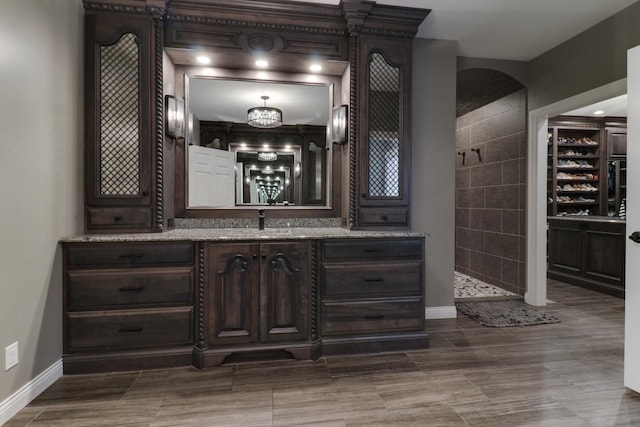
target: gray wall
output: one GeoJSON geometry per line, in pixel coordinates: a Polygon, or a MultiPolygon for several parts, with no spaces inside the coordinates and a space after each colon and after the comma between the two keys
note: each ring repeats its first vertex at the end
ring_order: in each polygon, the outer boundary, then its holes
{"type": "Polygon", "coordinates": [[[627,50],[640,44],[640,2],[637,2],[622,11],[549,51],[530,61],[528,81],[529,109],[533,110],[624,78],[627,74],[626,64],[627,50]]]}
{"type": "Polygon", "coordinates": [[[456,144],[457,152],[464,154],[464,164],[462,155],[457,155],[456,168],[456,231],[455,268],[460,272],[524,296],[526,275],[525,267],[526,193],[526,90],[523,89],[462,116],[457,119],[456,144]],[[471,149],[479,150],[480,156],[471,149]]]}
{"type": "Polygon", "coordinates": [[[412,230],[429,233],[426,239],[426,307],[453,306],[454,241],[455,235],[454,213],[455,207],[455,135],[456,53],[457,43],[453,41],[422,39],[415,39],[413,46],[412,112],[411,215],[412,230]]]}
{"type": "Polygon", "coordinates": [[[80,0],[2,0],[2,12],[0,16],[0,89],[3,99],[0,103],[1,154],[0,159],[0,193],[2,200],[0,217],[0,403],[60,359],[62,351],[62,261],[57,242],[60,237],[80,232],[82,223],[81,136],[82,72],[82,6],[80,0]],[[19,344],[19,364],[8,371],[4,371],[4,348],[17,340],[19,344]]]}

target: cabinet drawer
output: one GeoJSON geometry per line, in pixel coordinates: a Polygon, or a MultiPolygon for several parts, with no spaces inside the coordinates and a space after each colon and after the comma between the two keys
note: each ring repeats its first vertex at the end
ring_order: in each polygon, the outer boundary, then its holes
{"type": "Polygon", "coordinates": [[[174,308],[108,311],[98,312],[67,312],[67,346],[66,351],[73,351],[97,348],[135,348],[155,346],[168,346],[191,345],[193,341],[192,331],[194,327],[192,307],[178,307],[174,308]]]}
{"type": "Polygon", "coordinates": [[[408,258],[421,259],[422,255],[423,239],[345,239],[343,240],[329,240],[324,242],[322,246],[322,254],[323,260],[335,260],[339,261],[364,259],[368,260],[373,259],[406,259],[408,258]]]}
{"type": "Polygon", "coordinates": [[[66,245],[67,265],[71,267],[89,267],[112,266],[117,267],[122,266],[127,267],[131,266],[160,265],[194,264],[194,248],[192,243],[159,243],[154,243],[80,244],[72,244],[66,245]]]}
{"type": "Polygon", "coordinates": [[[322,307],[321,335],[356,334],[377,333],[399,331],[410,331],[423,330],[424,307],[421,298],[404,298],[391,301],[371,301],[336,303],[323,302],[322,307]]]}
{"type": "Polygon", "coordinates": [[[369,225],[384,226],[408,226],[409,222],[409,208],[382,208],[378,207],[374,208],[365,208],[361,207],[359,210],[359,224],[363,226],[369,225]]]}
{"type": "Polygon", "coordinates": [[[323,295],[327,297],[345,297],[352,296],[361,297],[421,295],[421,262],[383,262],[372,264],[330,264],[322,266],[322,275],[323,295]]]}
{"type": "Polygon", "coordinates": [[[194,267],[177,267],[175,268],[120,270],[74,270],[66,272],[66,304],[68,309],[82,309],[118,307],[126,306],[133,307],[156,305],[193,305],[194,293],[194,267]]]}
{"type": "Polygon", "coordinates": [[[131,208],[87,208],[87,224],[89,227],[108,226],[120,226],[124,227],[133,226],[138,226],[147,227],[151,226],[151,212],[150,208],[131,208]]]}

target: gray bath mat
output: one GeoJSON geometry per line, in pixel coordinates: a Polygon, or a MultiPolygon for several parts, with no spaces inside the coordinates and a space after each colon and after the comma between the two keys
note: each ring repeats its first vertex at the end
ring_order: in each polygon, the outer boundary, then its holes
{"type": "Polygon", "coordinates": [[[456,303],[457,309],[466,315],[475,320],[484,326],[491,327],[520,327],[534,325],[559,323],[560,321],[556,316],[546,313],[519,300],[505,300],[503,301],[488,301],[466,302],[456,303]]]}

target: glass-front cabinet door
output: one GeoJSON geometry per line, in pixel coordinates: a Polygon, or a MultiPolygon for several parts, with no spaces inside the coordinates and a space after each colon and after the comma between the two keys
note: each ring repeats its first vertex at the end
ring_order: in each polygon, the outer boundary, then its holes
{"type": "Polygon", "coordinates": [[[409,224],[409,202],[408,197],[409,185],[410,93],[409,89],[410,77],[410,40],[391,41],[372,37],[362,39],[360,54],[363,59],[363,74],[362,85],[359,89],[362,126],[359,137],[360,149],[360,157],[358,225],[362,228],[373,227],[406,228],[409,224]]]}

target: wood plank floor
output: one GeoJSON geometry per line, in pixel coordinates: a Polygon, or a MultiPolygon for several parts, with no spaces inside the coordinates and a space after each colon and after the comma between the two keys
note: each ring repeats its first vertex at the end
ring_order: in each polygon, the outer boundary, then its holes
{"type": "Polygon", "coordinates": [[[520,328],[485,328],[460,313],[459,318],[427,321],[432,344],[429,350],[344,357],[329,357],[315,361],[284,361],[234,364],[206,370],[177,369],[97,375],[64,376],[12,419],[5,426],[243,426],[313,426],[340,427],[409,426],[640,426],[640,395],[623,387],[623,336],[624,300],[549,280],[548,298],[554,302],[545,309],[561,318],[561,323],[520,328]]]}

